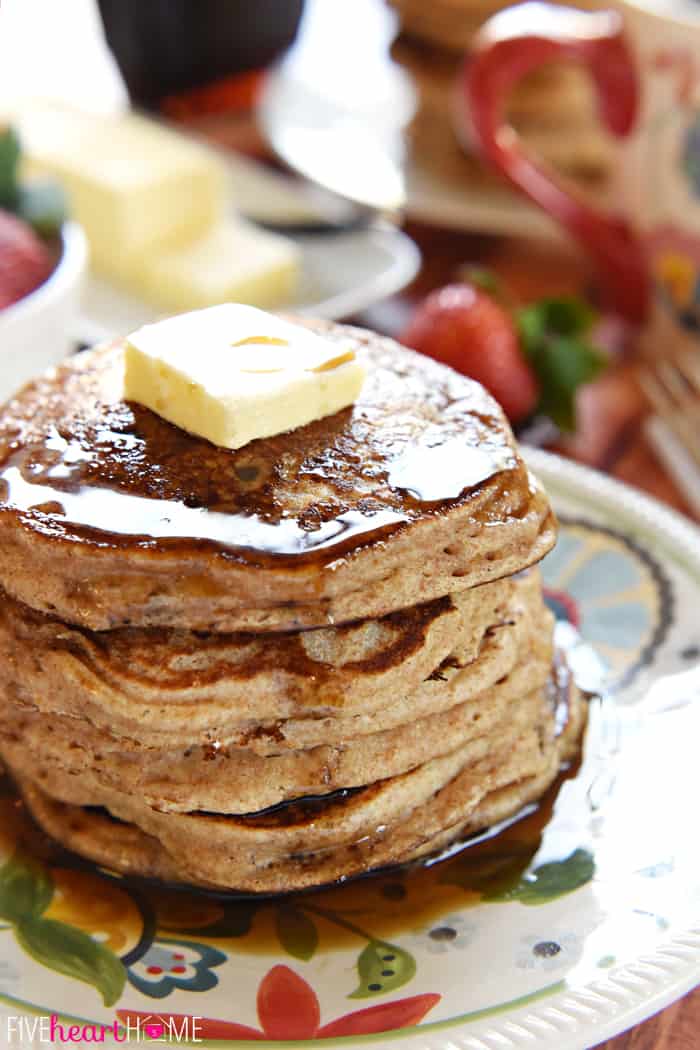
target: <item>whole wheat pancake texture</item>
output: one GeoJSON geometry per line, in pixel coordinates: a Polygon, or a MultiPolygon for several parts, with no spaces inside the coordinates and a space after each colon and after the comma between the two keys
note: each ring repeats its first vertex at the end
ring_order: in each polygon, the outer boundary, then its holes
{"type": "MultiPolygon", "coordinates": [[[[315,741],[308,747],[292,748],[286,736],[286,722],[277,723],[277,744],[269,729],[267,746],[263,755],[245,744],[224,744],[211,732],[214,741],[201,745],[184,726],[179,738],[162,747],[148,746],[144,740],[120,737],[114,727],[97,727],[75,714],[66,716],[54,696],[50,712],[16,700],[6,704],[0,723],[0,745],[12,761],[19,753],[30,754],[34,762],[80,775],[85,783],[112,785],[145,799],[155,808],[167,811],[209,810],[222,813],[243,814],[306,795],[325,795],[340,788],[359,786],[405,772],[472,739],[484,740],[504,718],[508,726],[524,710],[533,691],[539,693],[550,676],[552,659],[551,630],[531,638],[532,621],[521,615],[520,622],[494,625],[482,643],[484,658],[463,659],[457,653],[446,662],[446,668],[420,684],[417,697],[397,693],[388,727],[382,728],[381,718],[339,718],[335,727],[331,718],[301,720],[305,723],[317,721],[315,741]],[[498,647],[498,634],[510,636],[515,645],[498,647]]],[[[543,612],[541,626],[549,628],[551,614],[543,612]]],[[[160,716],[167,722],[167,705],[160,716]]],[[[257,738],[254,728],[248,735],[257,738]]]]}
{"type": "Polygon", "coordinates": [[[543,793],[575,751],[585,717],[578,690],[554,655],[552,617],[544,605],[537,563],[555,542],[555,522],[545,492],[528,473],[502,412],[481,386],[393,342],[360,330],[317,322],[328,339],[350,342],[366,360],[368,377],[358,402],[333,416],[231,452],[181,431],[143,407],[120,400],[121,344],[84,353],[28,385],[0,411],[0,753],[38,824],[69,848],[120,872],[232,890],[281,893],[423,857],[514,812],[543,793]]]}
{"type": "Polygon", "coordinates": [[[257,636],[131,628],[98,633],[67,625],[4,596],[0,604],[0,685],[11,706],[85,719],[124,749],[172,750],[217,744],[245,748],[262,755],[321,744],[333,744],[417,719],[481,691],[512,670],[519,656],[531,652],[533,631],[546,646],[552,632],[539,630],[549,622],[543,608],[539,574],[534,570],[526,575],[490,584],[383,618],[313,631],[257,636]]]}
{"type": "Polygon", "coordinates": [[[556,733],[556,709],[546,691],[532,709],[531,725],[516,724],[502,733],[485,756],[467,745],[403,775],[378,782],[355,793],[331,798],[319,808],[315,800],[290,804],[281,810],[242,818],[224,817],[209,813],[165,814],[109,788],[85,787],[77,777],[43,769],[29,778],[10,763],[32,814],[49,833],[97,862],[124,872],[215,888],[235,888],[255,892],[281,892],[323,884],[436,852],[454,840],[506,818],[542,795],[557,776],[563,761],[575,755],[584,717],[578,692],[571,686],[563,732],[556,733]]]}
{"type": "Polygon", "coordinates": [[[546,496],[521,459],[502,411],[480,385],[395,343],[355,329],[322,326],[328,338],[351,343],[366,360],[369,374],[359,400],[350,408],[286,434],[253,442],[232,453],[176,428],[145,408],[120,401],[122,354],[120,346],[84,353],[26,387],[4,409],[0,423],[0,586],[25,604],[90,629],[165,625],[220,632],[288,630],[380,616],[511,574],[539,560],[554,543],[554,523],[546,496]]]}

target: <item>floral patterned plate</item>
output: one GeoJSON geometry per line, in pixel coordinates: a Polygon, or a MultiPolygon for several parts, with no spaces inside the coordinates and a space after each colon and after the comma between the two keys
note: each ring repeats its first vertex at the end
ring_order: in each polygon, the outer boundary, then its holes
{"type": "Polygon", "coordinates": [[[22,810],[6,785],[0,799],[0,1045],[31,1047],[99,1042],[112,1046],[150,1042],[225,1048],[258,1044],[336,1047],[385,1044],[388,1050],[511,1050],[534,1046],[559,1050],[589,1047],[650,1015],[700,981],[700,866],[698,862],[696,802],[700,788],[697,743],[700,719],[700,532],[690,523],[625,487],[542,452],[528,452],[528,459],[547,485],[561,519],[561,540],[543,565],[549,603],[558,617],[557,631],[581,683],[592,695],[585,757],[578,769],[569,770],[540,806],[530,808],[508,826],[427,868],[391,871],[335,889],[262,900],[202,894],[122,879],[32,839],[22,810]]]}

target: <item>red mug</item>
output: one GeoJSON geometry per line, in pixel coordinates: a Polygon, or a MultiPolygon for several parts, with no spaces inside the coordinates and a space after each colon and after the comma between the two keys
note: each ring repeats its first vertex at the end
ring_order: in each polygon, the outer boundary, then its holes
{"type": "Polygon", "coordinates": [[[607,305],[636,326],[648,320],[652,306],[661,302],[675,330],[696,337],[700,329],[700,126],[696,86],[700,80],[700,20],[688,13],[685,17],[670,18],[626,0],[620,0],[615,10],[587,11],[541,3],[527,3],[501,11],[482,26],[465,66],[463,84],[470,127],[478,152],[519,190],[561,224],[593,259],[607,305]],[[564,59],[584,65],[594,82],[601,121],[622,142],[617,199],[635,214],[634,225],[621,214],[608,214],[585,202],[525,150],[504,118],[508,98],[519,79],[543,64],[564,59]]]}

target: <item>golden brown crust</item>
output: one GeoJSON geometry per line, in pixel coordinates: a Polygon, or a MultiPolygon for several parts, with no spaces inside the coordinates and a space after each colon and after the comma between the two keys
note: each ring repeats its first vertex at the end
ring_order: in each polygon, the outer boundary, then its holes
{"type": "Polygon", "coordinates": [[[75,779],[40,770],[36,780],[14,771],[30,810],[42,827],[70,848],[116,870],[208,887],[229,888],[259,892],[278,892],[318,885],[423,856],[519,811],[527,803],[541,796],[557,776],[562,761],[579,739],[584,715],[580,697],[574,689],[570,696],[570,723],[562,735],[555,737],[551,707],[545,702],[537,725],[524,731],[518,726],[500,736],[500,746],[476,762],[458,751],[338,802],[289,824],[280,819],[248,823],[239,819],[196,815],[160,814],[108,790],[90,794],[90,803],[104,804],[121,823],[115,824],[108,816],[84,808],[87,801],[75,779]]]}
{"type": "Polygon", "coordinates": [[[84,720],[113,739],[112,749],[174,751],[215,744],[249,749],[260,756],[323,744],[333,745],[424,717],[485,690],[526,654],[537,627],[542,641],[549,642],[538,574],[534,571],[516,578],[497,582],[378,620],[294,634],[220,635],[164,629],[127,629],[94,633],[39,614],[5,596],[0,602],[0,689],[12,706],[84,720]]]}

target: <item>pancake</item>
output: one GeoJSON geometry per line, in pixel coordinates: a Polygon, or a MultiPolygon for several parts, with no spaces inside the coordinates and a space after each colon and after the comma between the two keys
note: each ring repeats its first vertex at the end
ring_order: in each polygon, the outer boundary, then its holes
{"type": "MultiPolygon", "coordinates": [[[[37,823],[59,843],[102,866],[124,874],[155,879],[170,883],[180,883],[212,890],[234,889],[244,892],[280,893],[318,886],[344,877],[329,859],[291,856],[260,876],[251,884],[233,886],[217,871],[208,878],[193,875],[188,865],[165,851],[157,838],[142,831],[136,825],[114,820],[107,811],[63,803],[46,794],[36,782],[24,777],[17,777],[26,805],[37,823]]],[[[374,866],[359,857],[351,860],[346,877],[358,876],[387,864],[401,864],[436,853],[456,840],[474,833],[515,813],[544,794],[559,772],[559,760],[553,759],[542,772],[486,794],[474,808],[468,820],[431,835],[417,836],[417,844],[395,860],[378,861],[374,866]]]]}
{"type": "Polygon", "coordinates": [[[217,635],[159,629],[126,629],[97,633],[74,627],[33,611],[5,596],[0,602],[0,689],[13,704],[86,721],[109,735],[102,747],[177,749],[216,746],[245,747],[260,755],[321,745],[332,745],[420,718],[475,695],[509,672],[527,647],[536,624],[543,637],[552,635],[544,616],[539,576],[534,570],[515,579],[499,581],[375,621],[293,634],[263,635],[217,635]]]}
{"type": "MultiPolygon", "coordinates": [[[[431,0],[430,4],[422,0],[389,0],[390,5],[399,13],[402,33],[424,45],[439,47],[456,56],[462,57],[470,48],[477,31],[485,21],[509,5],[507,0],[431,0]]],[[[584,9],[596,8],[597,4],[591,0],[577,0],[575,6],[584,9]]]]}
{"type": "Polygon", "coordinates": [[[463,748],[411,771],[340,799],[328,799],[324,804],[288,805],[270,813],[235,818],[203,814],[163,814],[111,790],[86,791],[74,777],[39,769],[33,779],[16,767],[13,771],[29,809],[42,827],[69,847],[115,870],[204,886],[276,893],[316,885],[423,856],[514,812],[543,793],[557,775],[561,762],[575,749],[584,717],[580,696],[568,680],[567,693],[568,720],[557,717],[553,697],[543,698],[541,714],[535,725],[520,733],[517,727],[502,736],[498,750],[471,763],[463,748]],[[92,807],[102,806],[117,822],[92,807]]]}
{"type": "MultiPolygon", "coordinates": [[[[245,706],[234,675],[238,663],[215,665],[215,677],[208,670],[204,644],[193,677],[200,690],[178,711],[175,670],[183,665],[181,649],[174,646],[168,662],[169,701],[155,708],[152,690],[137,704],[124,737],[113,695],[99,691],[98,720],[93,720],[91,699],[106,674],[75,659],[91,649],[113,655],[117,672],[126,666],[132,697],[148,657],[150,630],[125,632],[139,639],[140,662],[109,632],[96,637],[84,629],[70,629],[5,598],[0,625],[0,683],[6,700],[0,711],[0,753],[18,765],[23,753],[32,764],[44,764],[78,777],[85,786],[102,784],[138,796],[162,812],[205,809],[221,813],[244,813],[308,794],[327,794],[339,788],[360,786],[405,772],[474,738],[484,739],[498,724],[527,718],[529,694],[536,694],[551,674],[553,617],[543,606],[539,576],[533,571],[514,579],[480,587],[482,622],[468,623],[468,634],[454,634],[452,651],[434,650],[423,680],[409,673],[403,679],[415,692],[402,695],[402,679],[395,676],[396,691],[350,695],[328,711],[306,695],[296,718],[261,724],[249,721],[254,709],[245,706]],[[207,690],[216,685],[214,717],[222,714],[240,726],[236,744],[221,741],[222,726],[211,723],[203,741],[198,730],[207,709],[207,690]],[[168,727],[157,740],[139,727],[142,722],[168,727]],[[303,727],[306,737],[300,748],[291,746],[303,727]]],[[[343,676],[333,691],[339,694],[343,681],[351,691],[354,676],[375,665],[378,653],[353,644],[352,652],[363,659],[339,666],[343,676]]],[[[309,651],[346,654],[348,648],[327,638],[309,651]]],[[[317,633],[351,635],[356,628],[338,628],[305,633],[304,642],[317,633]]],[[[254,679],[248,685],[253,699],[264,694],[254,679]]],[[[290,642],[290,636],[266,636],[272,644],[290,642]]],[[[184,686],[191,686],[193,671],[186,663],[184,686]]],[[[219,659],[221,640],[215,639],[214,656],[219,659]]],[[[323,679],[322,665],[309,682],[323,679]]],[[[369,632],[365,624],[357,628],[362,639],[369,632]]],[[[381,632],[377,624],[369,634],[374,640],[381,632]]],[[[280,703],[291,703],[281,692],[280,703]]]]}
{"type": "Polygon", "coordinates": [[[507,576],[537,562],[554,545],[554,522],[547,498],[522,461],[502,411],[480,385],[394,342],[358,329],[315,323],[331,340],[351,341],[369,368],[361,396],[352,407],[287,434],[252,442],[235,452],[220,449],[173,426],[144,408],[119,401],[123,356],[119,345],[83,353],[28,385],[4,408],[0,421],[0,585],[18,601],[64,621],[99,631],[124,626],[164,626],[220,632],[293,630],[379,617],[507,576]]]}
{"type": "Polygon", "coordinates": [[[524,466],[502,412],[480,385],[387,339],[350,327],[307,322],[364,357],[368,377],[356,404],[332,416],[231,452],[186,433],[141,406],[120,401],[124,349],[119,342],[79,355],[24,388],[0,413],[0,751],[41,827],[85,857],[125,872],[223,889],[274,893],[322,884],[428,854],[537,798],[553,780],[580,734],[583,715],[578,693],[566,674],[553,674],[553,618],[544,605],[537,563],[555,542],[555,523],[546,495],[524,466]]]}
{"type": "MultiPolygon", "coordinates": [[[[613,168],[615,153],[614,143],[599,121],[592,82],[586,72],[569,63],[550,63],[529,73],[518,82],[508,98],[504,118],[517,134],[527,152],[543,161],[585,188],[595,187],[598,192],[613,168]]],[[[491,199],[499,191],[505,194],[507,185],[503,177],[479,161],[471,129],[459,103],[465,51],[433,46],[404,34],[392,46],[392,57],[410,77],[417,95],[418,104],[408,132],[414,178],[431,178],[453,191],[462,188],[464,192],[489,191],[491,199]]]]}
{"type": "Polygon", "coordinates": [[[11,763],[18,764],[23,760],[80,778],[81,785],[90,791],[105,786],[136,797],[162,812],[184,812],[201,809],[223,814],[241,814],[309,794],[324,795],[341,788],[360,787],[410,770],[467,743],[484,756],[499,745],[504,732],[535,721],[543,687],[551,671],[551,647],[543,643],[541,651],[522,661],[512,672],[483,693],[441,711],[400,726],[341,743],[264,757],[244,749],[215,749],[187,748],[184,752],[118,751],[106,734],[72,718],[28,712],[5,710],[0,727],[0,753],[11,763]]]}

